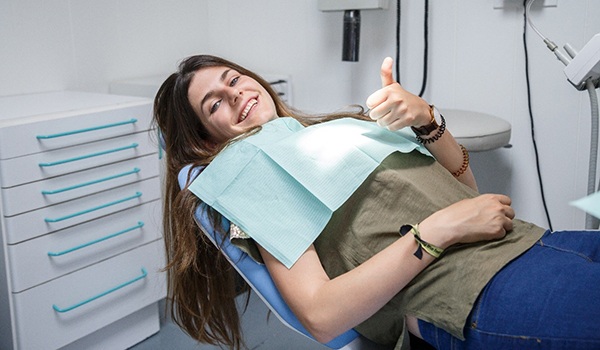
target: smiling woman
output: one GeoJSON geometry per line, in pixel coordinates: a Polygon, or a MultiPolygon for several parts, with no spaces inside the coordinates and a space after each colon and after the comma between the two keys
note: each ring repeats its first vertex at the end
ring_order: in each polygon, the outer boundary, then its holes
{"type": "Polygon", "coordinates": [[[173,317],[186,332],[200,341],[240,348],[243,342],[235,303],[236,291],[232,267],[195,224],[194,211],[201,203],[217,228],[225,215],[236,235],[228,239],[266,266],[284,300],[313,338],[324,343],[352,328],[376,343],[405,348],[408,331],[439,348],[598,348],[600,344],[600,308],[597,282],[600,278],[600,232],[547,232],[538,226],[516,219],[509,197],[499,194],[478,194],[467,151],[453,137],[443,117],[434,106],[407,91],[392,79],[392,59],[385,59],[381,67],[382,87],[367,98],[368,117],[362,111],[310,117],[288,108],[262,78],[240,66],[213,56],[193,56],[183,61],[178,70],[165,81],[156,95],[154,119],[165,140],[167,169],[163,225],[167,259],[168,287],[173,317]],[[180,191],[178,180],[179,171],[189,165],[204,169],[180,191]]]}
{"type": "Polygon", "coordinates": [[[154,121],[160,131],[166,153],[167,167],[163,222],[168,260],[166,269],[169,276],[169,295],[173,302],[171,311],[177,323],[193,337],[204,342],[228,344],[239,348],[241,338],[238,315],[234,300],[237,292],[231,267],[219,251],[213,248],[211,242],[199,242],[204,236],[199,232],[193,217],[193,212],[198,200],[190,191],[180,191],[177,179],[178,171],[188,164],[196,166],[208,165],[230,141],[234,137],[259,126],[260,122],[283,116],[291,116],[305,125],[311,125],[325,120],[346,117],[369,119],[361,113],[340,113],[319,118],[303,114],[288,107],[266,81],[254,73],[232,62],[211,55],[199,55],[186,58],[180,65],[178,71],[167,78],[156,95],[154,106],[154,121]]]}

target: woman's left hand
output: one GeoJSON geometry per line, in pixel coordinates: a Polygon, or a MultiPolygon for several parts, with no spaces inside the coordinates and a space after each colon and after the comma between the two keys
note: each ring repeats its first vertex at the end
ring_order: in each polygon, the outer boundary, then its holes
{"type": "Polygon", "coordinates": [[[369,115],[371,119],[376,120],[379,125],[393,131],[409,126],[419,127],[429,124],[431,120],[430,107],[428,103],[421,98],[403,89],[401,85],[393,80],[392,71],[393,62],[392,58],[388,57],[382,63],[380,74],[383,87],[369,96],[366,102],[366,106],[370,109],[369,115]]]}

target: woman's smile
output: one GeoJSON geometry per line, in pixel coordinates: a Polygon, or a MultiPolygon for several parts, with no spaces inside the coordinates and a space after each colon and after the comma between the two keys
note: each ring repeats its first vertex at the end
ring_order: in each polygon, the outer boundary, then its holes
{"type": "Polygon", "coordinates": [[[243,111],[242,112],[238,121],[238,123],[240,123],[244,121],[247,117],[254,106],[258,103],[257,99],[253,98],[247,103],[247,104],[243,111]]]}

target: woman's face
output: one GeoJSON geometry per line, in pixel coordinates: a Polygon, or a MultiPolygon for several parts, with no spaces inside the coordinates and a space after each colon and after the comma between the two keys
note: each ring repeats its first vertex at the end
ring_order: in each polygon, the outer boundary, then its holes
{"type": "Polygon", "coordinates": [[[212,137],[211,141],[218,143],[223,143],[255,127],[277,118],[276,107],[271,97],[263,87],[254,79],[227,67],[209,67],[200,70],[195,73],[190,83],[188,91],[188,98],[194,110],[212,137]]]}

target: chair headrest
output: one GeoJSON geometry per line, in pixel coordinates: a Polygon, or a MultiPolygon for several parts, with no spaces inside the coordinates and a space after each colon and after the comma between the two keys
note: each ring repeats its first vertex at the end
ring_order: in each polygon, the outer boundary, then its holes
{"type": "Polygon", "coordinates": [[[188,177],[191,180],[195,179],[204,168],[204,166],[193,167],[192,164],[188,164],[181,169],[178,174],[178,181],[180,189],[184,189],[188,181],[188,177]]]}

